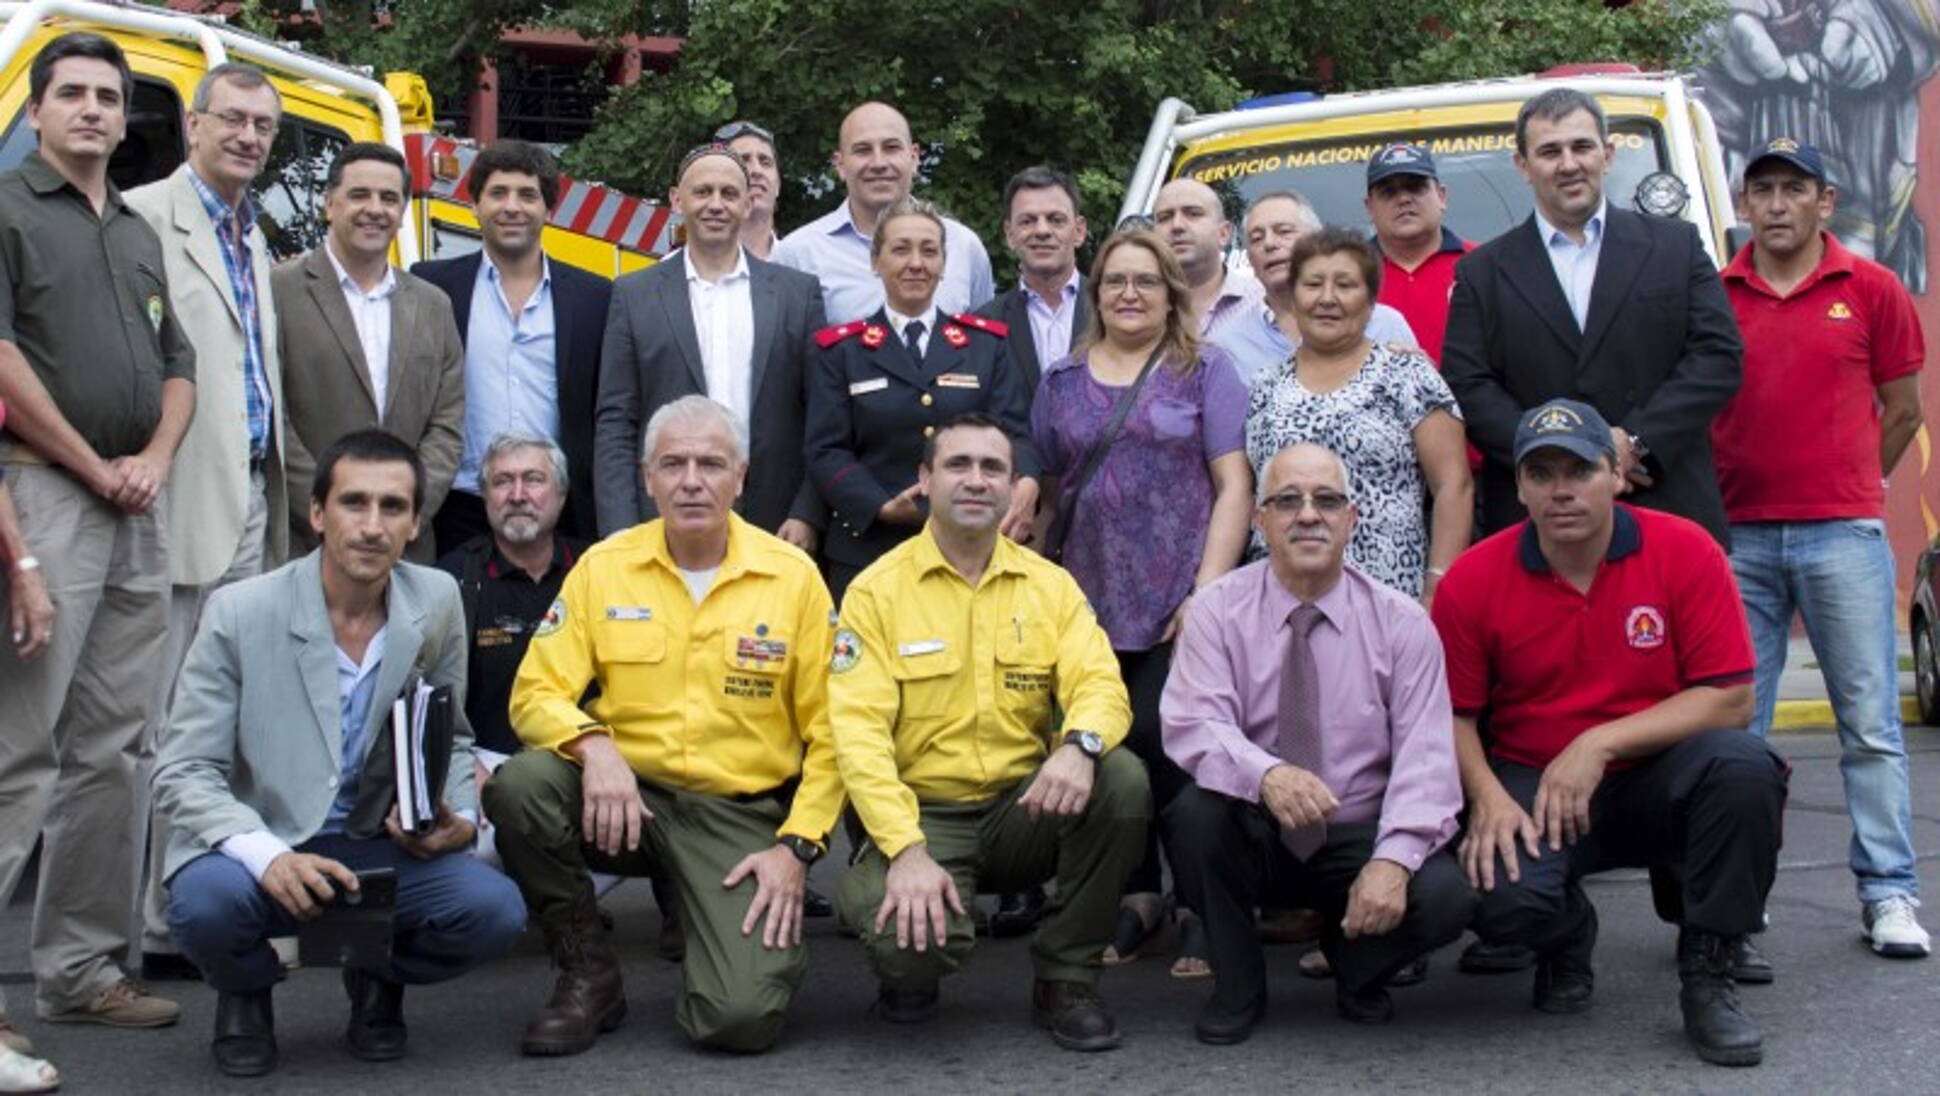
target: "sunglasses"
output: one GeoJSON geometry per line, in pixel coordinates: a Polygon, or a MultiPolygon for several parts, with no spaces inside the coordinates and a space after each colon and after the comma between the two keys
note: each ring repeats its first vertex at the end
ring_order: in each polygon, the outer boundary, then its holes
{"type": "Polygon", "coordinates": [[[713,133],[713,140],[724,144],[744,136],[755,136],[772,146],[776,144],[773,134],[768,130],[750,121],[735,121],[722,126],[713,133]]]}

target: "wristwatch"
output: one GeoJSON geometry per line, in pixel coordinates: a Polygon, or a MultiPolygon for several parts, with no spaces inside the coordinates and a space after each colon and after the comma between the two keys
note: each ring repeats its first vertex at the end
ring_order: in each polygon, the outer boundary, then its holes
{"type": "Polygon", "coordinates": [[[1640,464],[1651,455],[1651,450],[1635,432],[1626,432],[1627,439],[1634,459],[1640,464]]]}
{"type": "Polygon", "coordinates": [[[824,855],[825,850],[815,842],[799,836],[790,834],[781,836],[777,843],[786,848],[806,866],[812,865],[824,855]]]}
{"type": "Polygon", "coordinates": [[[1101,736],[1096,732],[1087,730],[1073,730],[1063,735],[1062,744],[1074,744],[1088,757],[1095,762],[1100,760],[1105,751],[1105,745],[1101,736]]]}

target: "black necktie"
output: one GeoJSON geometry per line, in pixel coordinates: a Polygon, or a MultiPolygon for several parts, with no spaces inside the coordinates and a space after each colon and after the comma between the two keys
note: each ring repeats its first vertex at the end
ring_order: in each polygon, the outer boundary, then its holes
{"type": "MultiPolygon", "coordinates": [[[[1322,761],[1318,670],[1310,645],[1310,632],[1325,618],[1317,606],[1309,602],[1295,609],[1289,616],[1290,630],[1279,686],[1278,725],[1278,746],[1281,759],[1324,780],[1322,761]]],[[[1282,830],[1282,839],[1287,848],[1303,862],[1320,849],[1326,839],[1325,821],[1293,830],[1282,830]]]]}
{"type": "Polygon", "coordinates": [[[904,331],[905,342],[911,356],[920,363],[923,358],[921,339],[925,331],[925,324],[919,320],[913,320],[906,324],[904,331]]]}

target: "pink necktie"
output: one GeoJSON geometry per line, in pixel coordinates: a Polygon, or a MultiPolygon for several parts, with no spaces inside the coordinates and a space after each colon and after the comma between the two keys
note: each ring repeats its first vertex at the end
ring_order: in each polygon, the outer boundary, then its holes
{"type": "MultiPolygon", "coordinates": [[[[1279,687],[1278,704],[1278,750],[1282,760],[1322,778],[1322,763],[1318,672],[1308,636],[1325,617],[1315,604],[1301,604],[1289,615],[1290,631],[1279,687]]],[[[1326,841],[1325,821],[1292,830],[1282,829],[1282,841],[1299,860],[1308,860],[1326,841]]]]}

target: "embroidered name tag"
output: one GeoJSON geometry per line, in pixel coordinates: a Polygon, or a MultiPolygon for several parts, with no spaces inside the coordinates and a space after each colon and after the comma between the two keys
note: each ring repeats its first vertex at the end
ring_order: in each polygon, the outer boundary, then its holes
{"type": "Polygon", "coordinates": [[[849,394],[853,396],[865,394],[885,389],[888,384],[887,377],[878,377],[868,380],[854,382],[849,385],[849,394]]]}
{"type": "Polygon", "coordinates": [[[945,373],[937,376],[936,384],[942,387],[977,389],[981,387],[980,378],[974,374],[956,373],[945,373]]]}
{"type": "Polygon", "coordinates": [[[939,653],[945,650],[945,643],[941,640],[926,640],[900,644],[898,648],[899,656],[910,657],[939,653]]]}

